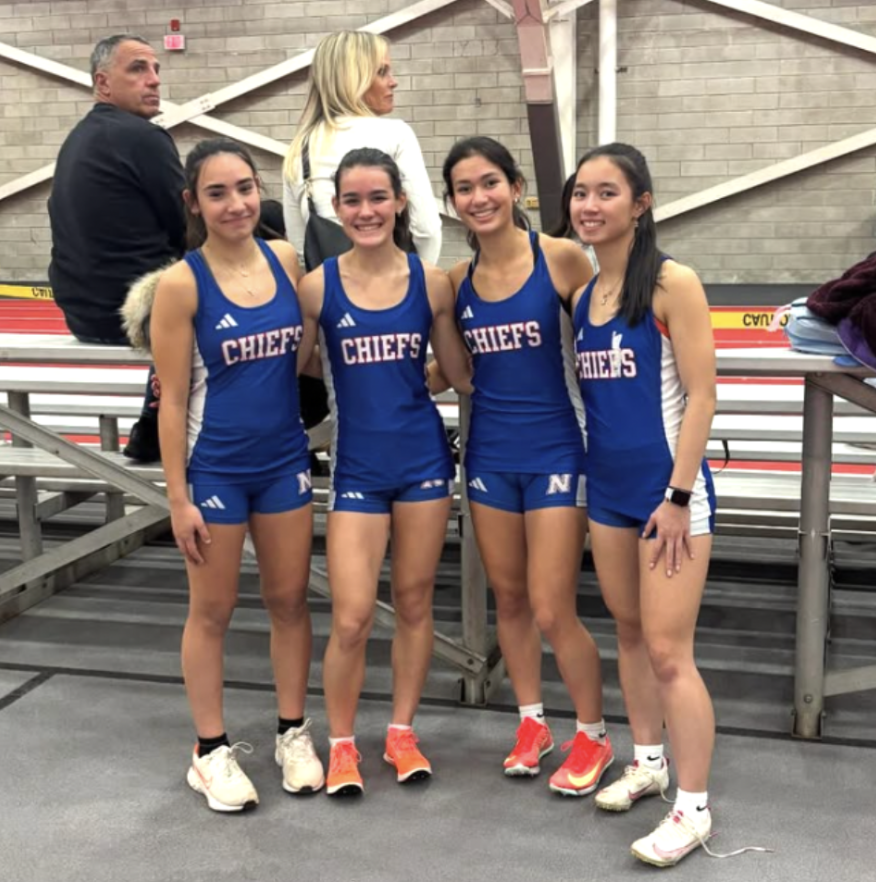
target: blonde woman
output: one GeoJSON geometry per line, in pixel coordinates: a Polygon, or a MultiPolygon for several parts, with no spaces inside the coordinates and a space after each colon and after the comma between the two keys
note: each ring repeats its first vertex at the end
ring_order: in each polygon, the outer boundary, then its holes
{"type": "Polygon", "coordinates": [[[340,32],[324,38],[316,48],[311,68],[310,90],[297,133],[284,163],[284,211],[289,240],[303,253],[304,230],[309,217],[307,192],[309,188],[318,216],[338,221],[331,202],[334,196],[334,176],[342,158],[352,149],[374,146],[389,155],[398,165],[408,202],[413,242],[421,259],[437,264],[441,246],[441,221],[417,137],[406,122],[386,116],[394,110],[394,91],[398,83],[392,73],[388,41],[382,36],[361,32],[340,32]],[[305,188],[302,155],[305,144],[309,150],[310,186],[305,188]]]}

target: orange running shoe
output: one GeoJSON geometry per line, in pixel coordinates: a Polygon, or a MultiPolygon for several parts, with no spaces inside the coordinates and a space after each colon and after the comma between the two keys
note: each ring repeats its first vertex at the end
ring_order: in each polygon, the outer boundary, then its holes
{"type": "Polygon", "coordinates": [[[411,729],[389,728],[386,741],[384,760],[395,768],[397,772],[397,779],[399,783],[422,780],[431,776],[432,770],[429,762],[417,747],[418,739],[411,729]]]}
{"type": "Polygon", "coordinates": [[[355,795],[364,793],[364,785],[358,767],[361,757],[353,741],[344,741],[332,746],[330,750],[330,761],[326,785],[326,791],[329,796],[342,795],[355,795]]]}
{"type": "Polygon", "coordinates": [[[596,790],[603,775],[613,762],[614,758],[610,741],[606,735],[603,745],[593,741],[583,732],[578,732],[573,740],[562,745],[562,751],[569,751],[569,755],[561,766],[551,777],[549,786],[552,791],[569,796],[584,796],[596,790]]]}
{"type": "Polygon", "coordinates": [[[511,753],[504,761],[504,773],[508,776],[525,776],[534,777],[540,773],[540,759],[552,751],[554,744],[551,733],[546,723],[537,720],[531,717],[525,717],[519,725],[516,735],[517,741],[511,753]]]}

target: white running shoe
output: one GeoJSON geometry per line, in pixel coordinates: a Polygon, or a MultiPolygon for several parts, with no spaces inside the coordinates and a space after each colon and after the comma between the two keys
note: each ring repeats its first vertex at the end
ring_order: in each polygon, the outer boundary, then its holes
{"type": "Polygon", "coordinates": [[[698,818],[689,817],[679,810],[672,809],[651,834],[634,842],[631,848],[632,854],[640,860],[649,864],[661,867],[673,866],[698,847],[702,846],[709,850],[705,843],[711,835],[711,811],[707,809],[697,812],[698,818]]]}
{"type": "Polygon", "coordinates": [[[275,755],[276,762],[283,770],[283,787],[287,792],[295,794],[316,792],[322,788],[325,782],[324,769],[315,749],[310,731],[312,722],[308,717],[301,727],[289,729],[286,733],[277,736],[275,755]]]}
{"type": "Polygon", "coordinates": [[[222,746],[214,750],[202,758],[197,755],[197,745],[192,758],[192,764],[187,775],[187,782],[192,789],[204,795],[210,808],[219,812],[236,812],[254,808],[258,803],[258,795],[252,783],[239,766],[236,757],[237,752],[253,754],[252,746],[243,742],[239,742],[230,747],[222,746]]]}
{"type": "Polygon", "coordinates": [[[631,765],[626,766],[621,777],[597,793],[594,799],[596,806],[606,811],[621,812],[628,811],[636,801],[644,797],[655,795],[664,795],[669,786],[668,762],[664,759],[661,769],[657,771],[641,765],[636,761],[631,765]]]}

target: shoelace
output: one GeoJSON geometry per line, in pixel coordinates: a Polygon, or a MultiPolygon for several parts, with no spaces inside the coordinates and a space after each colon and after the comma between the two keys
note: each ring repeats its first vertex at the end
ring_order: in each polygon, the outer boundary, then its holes
{"type": "Polygon", "coordinates": [[[330,772],[338,774],[342,774],[354,769],[357,763],[361,761],[361,755],[356,748],[354,744],[345,743],[336,746],[332,749],[330,757],[330,772]]]}
{"type": "Polygon", "coordinates": [[[746,846],[727,853],[720,853],[712,851],[708,846],[705,838],[699,833],[694,824],[679,811],[670,811],[657,829],[659,830],[668,825],[671,831],[669,838],[681,842],[683,838],[683,834],[695,838],[710,857],[721,859],[733,857],[749,852],[773,853],[775,849],[757,846],[746,846]]]}
{"type": "Polygon", "coordinates": [[[246,742],[237,742],[225,750],[220,748],[210,753],[210,767],[214,774],[229,779],[243,774],[237,762],[237,753],[244,753],[250,756],[254,751],[252,745],[246,742]]]}
{"type": "MultiPolygon", "coordinates": [[[[656,781],[657,772],[645,766],[633,764],[625,767],[623,775],[610,787],[625,787],[628,789],[633,785],[637,790],[645,786],[656,781]]],[[[662,800],[668,804],[674,804],[674,801],[666,796],[666,789],[660,785],[660,796],[662,800]]]]}
{"type": "Polygon", "coordinates": [[[418,752],[417,744],[419,740],[412,730],[396,730],[397,732],[393,739],[392,744],[394,751],[399,754],[414,752],[418,752]]]}
{"type": "Polygon", "coordinates": [[[589,738],[583,733],[579,733],[582,737],[576,736],[574,739],[567,741],[561,745],[561,751],[565,753],[571,751],[568,761],[572,759],[574,771],[580,771],[590,766],[590,759],[595,750],[601,746],[589,738]]]}
{"type": "Polygon", "coordinates": [[[292,759],[305,759],[310,757],[314,752],[312,736],[308,733],[313,721],[309,718],[297,729],[289,729],[281,738],[281,746],[291,754],[292,759]]]}
{"type": "Polygon", "coordinates": [[[513,754],[527,753],[534,749],[537,741],[541,734],[544,726],[528,716],[517,729],[517,741],[513,754]]]}

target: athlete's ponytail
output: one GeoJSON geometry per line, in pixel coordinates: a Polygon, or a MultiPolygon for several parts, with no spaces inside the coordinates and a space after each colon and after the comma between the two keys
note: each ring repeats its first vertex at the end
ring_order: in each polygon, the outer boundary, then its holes
{"type": "MultiPolygon", "coordinates": [[[[618,310],[628,324],[633,326],[642,320],[651,306],[655,289],[658,285],[664,256],[657,246],[656,229],[652,204],[637,220],[618,310]]],[[[652,179],[645,158],[641,152],[632,146],[621,143],[613,143],[594,148],[586,153],[578,163],[577,170],[588,161],[601,157],[608,159],[623,173],[632,191],[634,201],[640,199],[646,194],[653,194],[652,179]]]]}
{"type": "MultiPolygon", "coordinates": [[[[383,151],[375,148],[358,148],[348,152],[342,159],[334,176],[335,197],[340,199],[340,184],[344,172],[357,167],[376,168],[383,170],[389,178],[394,196],[398,200],[404,193],[400,171],[394,159],[383,151]]],[[[402,212],[396,215],[393,237],[395,245],[403,251],[414,252],[413,239],[410,227],[410,212],[407,203],[402,212]]]]}
{"type": "Polygon", "coordinates": [[[250,167],[257,185],[259,180],[256,165],[249,151],[238,143],[225,138],[203,140],[196,144],[187,156],[184,171],[187,195],[185,203],[187,249],[194,250],[201,247],[207,239],[207,231],[201,214],[191,211],[191,205],[197,205],[197,188],[201,170],[207,159],[220,154],[231,154],[240,158],[250,167]]]}
{"type": "MultiPolygon", "coordinates": [[[[453,168],[460,162],[471,157],[478,156],[500,169],[511,186],[519,183],[522,193],[526,188],[526,180],[512,155],[504,145],[494,139],[483,136],[476,136],[456,142],[450,150],[443,164],[442,175],[445,186],[444,199],[445,205],[454,199],[452,175],[453,168]]],[[[512,215],[515,226],[528,231],[531,227],[529,218],[516,202],[512,205],[512,215]]],[[[470,229],[467,233],[467,242],[473,250],[478,248],[478,239],[470,229]]]]}

